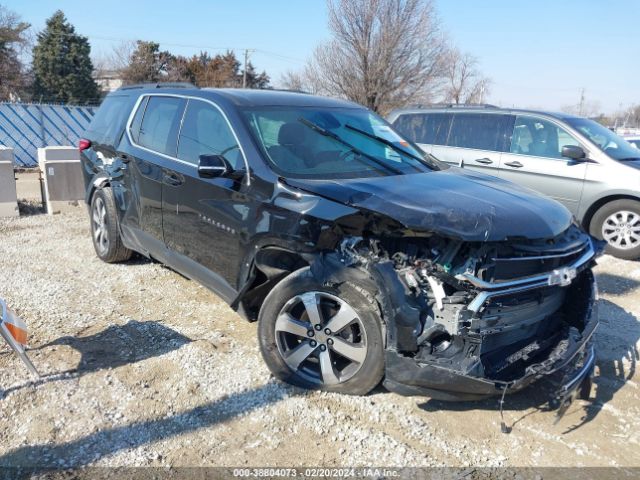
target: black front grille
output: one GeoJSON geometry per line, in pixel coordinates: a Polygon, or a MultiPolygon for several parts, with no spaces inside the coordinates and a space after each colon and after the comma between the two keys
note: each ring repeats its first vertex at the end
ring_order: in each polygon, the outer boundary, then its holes
{"type": "Polygon", "coordinates": [[[514,243],[507,245],[502,245],[496,249],[496,254],[491,257],[490,263],[485,270],[485,280],[495,282],[504,281],[533,276],[539,274],[547,273],[574,263],[590,248],[590,241],[588,235],[573,225],[572,227],[558,237],[542,241],[536,241],[522,244],[514,243]]]}

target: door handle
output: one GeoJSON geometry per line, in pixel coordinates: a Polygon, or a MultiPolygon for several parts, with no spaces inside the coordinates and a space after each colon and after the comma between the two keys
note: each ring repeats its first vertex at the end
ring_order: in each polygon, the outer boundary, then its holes
{"type": "Polygon", "coordinates": [[[523,164],[518,161],[514,161],[510,162],[505,162],[505,165],[515,168],[520,168],[524,166],[523,164]]]}
{"type": "Polygon", "coordinates": [[[128,163],[131,161],[131,157],[128,155],[124,153],[120,153],[119,152],[118,157],[123,163],[128,163]]]}
{"type": "Polygon", "coordinates": [[[491,159],[487,158],[479,158],[481,159],[476,159],[475,162],[482,164],[489,165],[487,164],[492,164],[493,162],[491,159]]]}
{"type": "Polygon", "coordinates": [[[164,178],[165,183],[172,186],[179,186],[183,184],[184,180],[182,176],[177,174],[169,173],[165,173],[164,178]]]}

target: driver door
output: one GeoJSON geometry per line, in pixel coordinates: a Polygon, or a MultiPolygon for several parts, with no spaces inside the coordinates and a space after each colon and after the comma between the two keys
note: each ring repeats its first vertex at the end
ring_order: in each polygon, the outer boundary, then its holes
{"type": "Polygon", "coordinates": [[[563,146],[570,145],[584,146],[574,137],[565,130],[549,120],[534,116],[520,115],[516,117],[511,140],[510,151],[502,154],[500,161],[499,176],[505,179],[540,192],[564,204],[573,214],[577,214],[580,200],[582,195],[587,166],[587,162],[582,162],[562,157],[561,151],[563,146]]]}
{"type": "Polygon", "coordinates": [[[183,271],[207,284],[215,283],[214,289],[228,300],[233,297],[239,266],[241,235],[247,224],[250,198],[247,194],[245,181],[225,177],[203,178],[198,175],[199,155],[212,154],[223,155],[235,170],[245,169],[244,157],[228,122],[218,107],[208,101],[192,98],[188,101],[178,138],[177,156],[163,172],[162,201],[164,238],[167,246],[173,252],[183,271]]]}

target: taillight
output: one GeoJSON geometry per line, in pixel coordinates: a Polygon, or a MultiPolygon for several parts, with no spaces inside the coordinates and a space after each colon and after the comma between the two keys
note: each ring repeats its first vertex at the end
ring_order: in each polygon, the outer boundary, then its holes
{"type": "Polygon", "coordinates": [[[91,141],[84,139],[80,139],[78,145],[79,151],[82,151],[87,149],[91,147],[91,141]]]}

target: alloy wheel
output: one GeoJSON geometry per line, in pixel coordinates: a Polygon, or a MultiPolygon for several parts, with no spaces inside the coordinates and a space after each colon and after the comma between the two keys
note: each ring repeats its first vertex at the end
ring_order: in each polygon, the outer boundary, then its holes
{"type": "Polygon", "coordinates": [[[354,376],[361,369],[367,354],[367,340],[364,326],[355,310],[343,300],[326,292],[312,291],[297,296],[289,300],[280,311],[275,324],[275,334],[278,351],[290,369],[306,380],[319,385],[333,385],[345,382],[354,376]]]}
{"type": "Polygon", "coordinates": [[[612,246],[618,249],[626,250],[634,248],[640,245],[640,215],[634,212],[623,210],[614,213],[607,217],[603,223],[602,228],[602,234],[604,239],[612,246]]]}
{"type": "Polygon", "coordinates": [[[92,214],[93,239],[97,249],[100,254],[103,255],[108,251],[109,246],[109,242],[107,224],[107,215],[106,206],[102,198],[97,197],[94,202],[92,214]]]}

